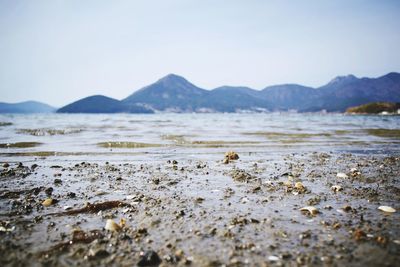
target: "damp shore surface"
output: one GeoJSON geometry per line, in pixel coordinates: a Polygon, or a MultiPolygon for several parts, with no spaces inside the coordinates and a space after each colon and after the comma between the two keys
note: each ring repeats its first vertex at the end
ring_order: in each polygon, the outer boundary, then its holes
{"type": "Polygon", "coordinates": [[[0,170],[0,266],[248,266],[395,266],[400,259],[400,180],[399,117],[293,114],[189,114],[176,115],[163,114],[159,115],[1,115],[0,140],[1,165],[0,170]],[[224,154],[233,150],[240,158],[226,159],[224,154]]]}

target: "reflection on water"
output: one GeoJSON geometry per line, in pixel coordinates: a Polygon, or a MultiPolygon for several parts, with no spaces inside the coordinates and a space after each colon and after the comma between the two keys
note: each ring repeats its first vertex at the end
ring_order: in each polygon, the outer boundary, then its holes
{"type": "Polygon", "coordinates": [[[354,151],[395,153],[400,150],[400,117],[366,116],[349,116],[338,114],[271,114],[114,114],[110,115],[62,114],[0,115],[0,151],[2,158],[31,156],[56,157],[62,161],[62,157],[70,157],[106,159],[113,157],[140,157],[144,160],[165,158],[169,156],[203,158],[212,158],[228,149],[232,149],[244,153],[268,153],[320,151],[354,151]]]}

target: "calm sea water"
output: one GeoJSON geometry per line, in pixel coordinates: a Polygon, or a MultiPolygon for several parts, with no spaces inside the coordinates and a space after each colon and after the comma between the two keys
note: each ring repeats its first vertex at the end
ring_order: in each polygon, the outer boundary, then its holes
{"type": "Polygon", "coordinates": [[[1,161],[29,161],[39,158],[45,158],[51,161],[90,160],[110,161],[143,160],[165,160],[171,158],[218,160],[227,151],[231,150],[259,157],[267,154],[309,152],[341,152],[364,153],[395,154],[400,151],[400,116],[350,116],[339,114],[274,114],[114,114],[110,115],[100,114],[96,115],[68,114],[0,115],[0,140],[1,145],[0,152],[1,161]],[[35,142],[29,144],[20,142],[35,142]],[[3,125],[8,122],[12,125],[3,125]]]}

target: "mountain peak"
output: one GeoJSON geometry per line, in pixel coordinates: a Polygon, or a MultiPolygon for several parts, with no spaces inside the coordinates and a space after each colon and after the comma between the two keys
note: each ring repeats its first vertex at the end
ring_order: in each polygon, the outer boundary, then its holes
{"type": "Polygon", "coordinates": [[[387,74],[381,77],[383,78],[387,78],[393,80],[399,79],[400,77],[400,73],[395,72],[391,72],[387,74]]]}
{"type": "Polygon", "coordinates": [[[156,83],[170,84],[177,83],[188,83],[188,82],[184,77],[174,74],[171,73],[158,80],[156,83]]]}
{"type": "Polygon", "coordinates": [[[333,79],[328,83],[329,85],[342,83],[346,82],[350,82],[354,81],[358,79],[357,77],[351,74],[343,76],[338,76],[333,79]]]}

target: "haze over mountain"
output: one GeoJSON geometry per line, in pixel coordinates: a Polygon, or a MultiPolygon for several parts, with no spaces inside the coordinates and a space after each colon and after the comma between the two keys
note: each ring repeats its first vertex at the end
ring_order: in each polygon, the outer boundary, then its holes
{"type": "Polygon", "coordinates": [[[103,96],[94,96],[81,99],[58,110],[58,112],[83,113],[104,113],[127,112],[136,113],[165,111],[170,112],[232,112],[255,111],[280,111],[295,110],[301,112],[311,112],[325,110],[329,112],[342,112],[350,107],[371,102],[384,101],[400,102],[400,74],[393,72],[377,78],[358,78],[352,75],[344,76],[338,76],[325,85],[318,88],[313,88],[295,84],[285,84],[266,87],[262,90],[256,90],[246,87],[222,86],[209,91],[198,87],[182,77],[174,74],[170,74],[147,86],[135,92],[121,101],[103,96]]]}
{"type": "Polygon", "coordinates": [[[53,107],[47,104],[35,101],[24,101],[26,102],[14,103],[8,103],[0,102],[0,113],[50,113],[56,111],[56,108],[53,107]]]}

